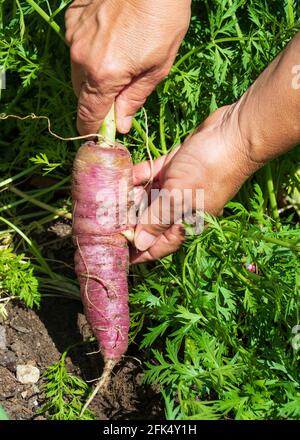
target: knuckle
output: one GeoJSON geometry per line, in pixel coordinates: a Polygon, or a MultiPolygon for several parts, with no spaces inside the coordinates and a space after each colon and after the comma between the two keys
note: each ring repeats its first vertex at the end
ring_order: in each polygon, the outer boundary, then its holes
{"type": "MultiPolygon", "coordinates": [[[[78,64],[83,64],[84,60],[85,62],[86,55],[84,50],[82,46],[79,42],[76,42],[72,44],[70,50],[70,57],[72,62],[78,64]]],[[[70,31],[70,35],[68,35],[72,40],[72,36],[70,31]]]]}
{"type": "Polygon", "coordinates": [[[175,224],[173,228],[173,234],[176,238],[177,241],[181,244],[185,241],[186,237],[186,232],[184,226],[181,224],[175,224]]]}
{"type": "Polygon", "coordinates": [[[72,44],[74,32],[73,33],[73,29],[69,28],[67,28],[65,34],[65,39],[66,41],[69,46],[72,44]]]}
{"type": "Polygon", "coordinates": [[[111,87],[111,85],[115,83],[116,76],[104,65],[99,67],[95,65],[89,64],[86,68],[88,80],[89,84],[93,87],[98,87],[102,89],[102,90],[106,90],[111,87]]]}
{"type": "Polygon", "coordinates": [[[64,16],[65,25],[68,26],[68,24],[72,18],[72,10],[69,8],[68,8],[65,13],[64,16]]]}
{"type": "Polygon", "coordinates": [[[103,64],[103,67],[98,68],[92,65],[87,67],[86,65],[85,67],[88,74],[88,80],[89,84],[93,87],[101,88],[104,93],[116,94],[126,85],[131,81],[127,81],[123,71],[118,66],[113,64],[109,65],[103,64]]]}
{"type": "Polygon", "coordinates": [[[159,79],[160,81],[167,77],[169,73],[170,69],[169,67],[163,67],[160,71],[158,77],[159,75],[159,79]]]}
{"type": "Polygon", "coordinates": [[[93,122],[95,121],[94,114],[91,107],[83,103],[81,103],[78,107],[77,113],[78,119],[84,122],[93,122]]]}
{"type": "Polygon", "coordinates": [[[69,9],[68,9],[65,14],[64,18],[65,26],[66,30],[72,32],[73,34],[76,30],[76,17],[74,17],[73,10],[69,9]]]}
{"type": "Polygon", "coordinates": [[[146,100],[146,97],[142,96],[143,95],[137,96],[139,95],[130,94],[128,97],[122,98],[126,101],[128,114],[131,116],[135,116],[134,115],[139,108],[142,107],[146,100]]]}
{"type": "Polygon", "coordinates": [[[156,84],[160,82],[167,77],[170,71],[171,67],[167,66],[162,66],[162,67],[153,72],[152,77],[152,81],[156,84]]]}
{"type": "Polygon", "coordinates": [[[92,86],[96,87],[100,85],[104,89],[111,85],[110,84],[114,83],[116,79],[119,79],[121,75],[120,75],[119,71],[117,71],[115,67],[109,66],[103,63],[103,67],[99,67],[94,65],[85,65],[86,70],[88,74],[88,81],[92,86]]]}
{"type": "Polygon", "coordinates": [[[110,80],[121,82],[125,85],[130,83],[132,76],[130,72],[130,68],[126,60],[119,59],[113,58],[109,55],[102,58],[102,66],[101,70],[102,76],[110,80]]]}
{"type": "Polygon", "coordinates": [[[94,66],[85,65],[85,67],[87,74],[88,84],[92,87],[98,87],[101,83],[102,87],[105,85],[105,75],[104,75],[102,70],[100,69],[98,69],[94,66]]]}
{"type": "Polygon", "coordinates": [[[111,61],[107,63],[106,63],[104,68],[103,69],[103,73],[107,78],[114,79],[122,77],[124,75],[124,71],[121,65],[115,62],[111,61]]]}

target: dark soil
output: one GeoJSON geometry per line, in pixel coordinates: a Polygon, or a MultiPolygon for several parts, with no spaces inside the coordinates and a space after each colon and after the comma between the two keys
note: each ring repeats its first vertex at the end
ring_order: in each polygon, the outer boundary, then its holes
{"type": "MultiPolygon", "coordinates": [[[[69,299],[43,299],[40,311],[27,310],[20,303],[8,306],[8,318],[0,323],[0,327],[4,327],[6,335],[6,348],[0,349],[0,403],[5,409],[11,419],[46,419],[45,415],[37,415],[37,411],[42,407],[45,399],[42,389],[43,378],[35,384],[23,384],[17,381],[16,374],[16,367],[20,364],[28,364],[38,367],[41,373],[50,365],[59,360],[61,354],[69,346],[82,341],[90,335],[90,330],[83,314],[81,303],[69,299]]],[[[99,420],[154,419],[161,419],[163,415],[162,404],[158,388],[147,386],[142,383],[143,373],[140,360],[136,358],[136,354],[130,352],[115,369],[108,391],[97,396],[89,407],[99,420]]],[[[101,375],[102,363],[100,354],[86,355],[90,351],[96,350],[95,345],[87,344],[80,344],[70,351],[70,355],[66,360],[69,371],[87,380],[95,379],[101,375]]]]}

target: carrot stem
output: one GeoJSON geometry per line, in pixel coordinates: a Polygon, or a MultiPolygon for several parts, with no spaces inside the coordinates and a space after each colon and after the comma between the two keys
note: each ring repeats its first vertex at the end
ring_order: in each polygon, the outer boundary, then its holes
{"type": "Polygon", "coordinates": [[[9,185],[8,189],[20,197],[33,204],[40,207],[45,210],[50,212],[58,216],[63,217],[67,219],[72,219],[72,214],[66,211],[65,209],[61,209],[55,208],[37,199],[36,198],[25,193],[14,186],[13,185],[9,185]]]}
{"type": "Polygon", "coordinates": [[[100,128],[99,133],[104,139],[113,143],[115,142],[116,136],[116,126],[115,109],[115,105],[114,102],[109,112],[105,118],[100,128]]]}
{"type": "Polygon", "coordinates": [[[64,34],[63,34],[59,25],[53,20],[51,16],[50,16],[33,0],[26,0],[29,5],[43,18],[56,33],[61,39],[65,42],[64,34]]]}
{"type": "Polygon", "coordinates": [[[266,176],[268,193],[269,197],[270,206],[273,218],[276,222],[276,226],[278,227],[280,222],[280,218],[278,210],[276,195],[271,167],[271,165],[267,164],[265,168],[265,172],[266,176]]]}

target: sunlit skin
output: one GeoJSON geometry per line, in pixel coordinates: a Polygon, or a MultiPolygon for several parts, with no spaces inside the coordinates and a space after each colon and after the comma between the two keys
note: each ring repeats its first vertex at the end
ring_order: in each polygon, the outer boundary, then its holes
{"type": "MultiPolygon", "coordinates": [[[[117,126],[119,132],[127,133],[130,129],[133,116],[156,86],[169,72],[181,42],[189,26],[191,1],[157,0],[97,0],[91,1],[75,0],[66,12],[66,40],[70,46],[74,89],[78,99],[78,130],[83,134],[97,131],[114,100],[116,104],[117,126]]],[[[295,67],[299,62],[300,36],[299,33],[259,77],[238,102],[219,109],[207,118],[195,132],[179,148],[154,162],[154,184],[156,188],[169,190],[176,189],[204,189],[204,211],[217,215],[222,213],[224,204],[234,196],[246,179],[271,159],[291,149],[300,139],[299,109],[300,103],[300,92],[295,86],[295,67]]],[[[177,250],[184,240],[184,233],[181,226],[176,224],[171,212],[169,224],[162,224],[162,215],[155,201],[143,214],[136,228],[133,248],[131,254],[131,263],[138,263],[161,258],[177,250]],[[158,220],[155,225],[147,220],[154,216],[158,220]]],[[[139,186],[145,184],[151,176],[149,163],[145,162],[134,166],[134,185],[139,186]]]]}
{"type": "MultiPolygon", "coordinates": [[[[299,65],[300,33],[286,47],[259,77],[237,103],[219,109],[205,120],[192,136],[187,139],[180,148],[155,162],[155,174],[159,176],[157,186],[162,189],[183,188],[203,188],[205,193],[204,210],[213,214],[221,213],[225,203],[233,197],[247,178],[270,160],[286,152],[299,143],[300,135],[299,113],[300,109],[300,88],[295,87],[294,66],[299,65]]],[[[143,215],[135,233],[135,245],[139,251],[132,253],[132,262],[137,263],[157,259],[177,250],[183,240],[182,233],[176,232],[172,224],[152,224],[146,221],[150,211],[161,216],[158,208],[154,202],[143,215]]],[[[149,178],[149,164],[145,163],[134,166],[134,184],[138,185],[149,178]]]]}
{"type": "Polygon", "coordinates": [[[74,0],[65,15],[66,33],[66,40],[70,47],[73,86],[78,99],[78,113],[77,124],[80,134],[96,133],[115,99],[116,104],[117,130],[123,134],[130,130],[132,118],[156,86],[169,72],[183,38],[189,26],[191,11],[191,0],[74,0]]]}

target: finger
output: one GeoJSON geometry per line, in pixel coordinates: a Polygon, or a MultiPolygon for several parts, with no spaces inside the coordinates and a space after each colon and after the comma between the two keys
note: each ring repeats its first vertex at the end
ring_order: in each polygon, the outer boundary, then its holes
{"type": "Polygon", "coordinates": [[[141,263],[156,260],[164,257],[176,251],[183,244],[185,236],[184,232],[184,228],[180,225],[171,225],[173,226],[164,232],[160,237],[154,245],[146,251],[142,252],[136,250],[132,248],[130,258],[130,263],[133,264],[141,263]]]}
{"type": "Polygon", "coordinates": [[[116,108],[117,128],[119,132],[126,133],[130,130],[133,117],[137,111],[141,108],[147,98],[152,92],[160,80],[161,77],[154,73],[146,73],[132,80],[132,82],[123,89],[116,99],[116,108]]]}
{"type": "Polygon", "coordinates": [[[152,247],[162,233],[163,233],[176,221],[182,218],[182,210],[183,206],[182,195],[182,191],[171,190],[171,187],[167,182],[164,187],[157,191],[151,190],[151,202],[149,207],[139,216],[139,220],[135,230],[134,243],[137,249],[141,251],[144,251],[152,247]]]}
{"type": "Polygon", "coordinates": [[[118,92],[119,86],[112,84],[109,86],[105,84],[103,86],[97,85],[91,85],[87,80],[81,87],[78,101],[77,120],[77,126],[79,133],[83,135],[97,132],[105,117],[108,113],[118,92]]]}
{"type": "Polygon", "coordinates": [[[130,83],[132,78],[130,73],[126,72],[121,63],[114,59],[109,58],[105,59],[103,57],[100,65],[92,61],[96,59],[98,46],[96,45],[89,52],[87,44],[82,45],[79,40],[71,46],[71,60],[73,64],[73,76],[74,88],[79,91],[77,118],[77,127],[79,132],[83,135],[97,132],[106,115],[107,115],[116,97],[121,91],[125,87],[130,83]]]}
{"type": "Polygon", "coordinates": [[[81,89],[84,84],[86,77],[83,66],[77,63],[71,62],[71,78],[74,91],[75,94],[77,98],[79,97],[81,89]]]}
{"type": "Polygon", "coordinates": [[[144,196],[145,192],[144,188],[141,186],[135,186],[133,189],[133,198],[135,206],[138,207],[143,201],[144,196]]]}
{"type": "Polygon", "coordinates": [[[86,7],[86,0],[85,2],[81,2],[77,1],[78,2],[73,2],[73,4],[69,6],[65,13],[65,26],[66,30],[65,37],[66,43],[70,46],[72,43],[74,34],[78,25],[81,16],[83,12],[86,7]]]}
{"type": "Polygon", "coordinates": [[[141,185],[148,182],[151,179],[157,178],[160,172],[164,165],[167,158],[167,154],[156,159],[152,163],[152,167],[150,161],[145,161],[138,164],[134,165],[133,170],[133,183],[136,187],[136,185],[141,185]]]}
{"type": "Polygon", "coordinates": [[[155,180],[159,178],[159,175],[164,166],[170,161],[177,152],[180,146],[175,147],[168,155],[164,155],[152,161],[152,168],[150,161],[145,161],[138,164],[134,165],[133,170],[133,181],[134,185],[141,185],[147,183],[151,179],[155,180]]]}

